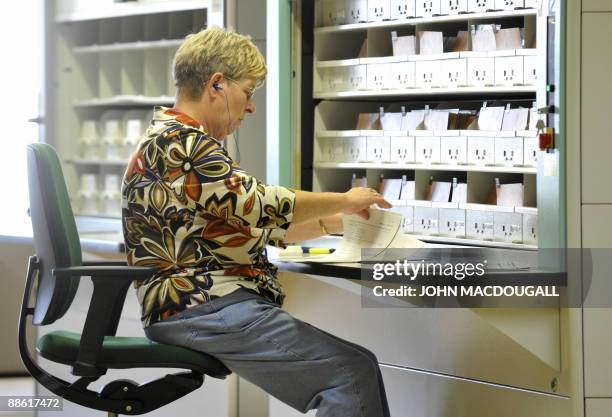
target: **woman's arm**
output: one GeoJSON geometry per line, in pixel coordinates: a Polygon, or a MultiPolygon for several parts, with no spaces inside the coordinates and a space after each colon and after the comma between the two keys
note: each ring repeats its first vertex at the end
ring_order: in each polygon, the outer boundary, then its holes
{"type": "MultiPolygon", "coordinates": [[[[286,244],[296,243],[316,238],[325,235],[322,229],[318,219],[313,219],[300,223],[292,223],[289,227],[285,235],[284,240],[286,244]]],[[[333,234],[341,233],[343,231],[342,214],[340,213],[327,217],[321,219],[328,233],[333,234]]]]}
{"type": "Polygon", "coordinates": [[[296,190],[292,223],[302,223],[311,220],[316,220],[317,224],[319,219],[328,217],[338,213],[342,213],[357,214],[367,219],[368,217],[368,208],[373,205],[377,205],[382,208],[389,208],[393,206],[374,190],[369,188],[357,187],[350,190],[344,193],[320,192],[311,192],[296,190]]]}

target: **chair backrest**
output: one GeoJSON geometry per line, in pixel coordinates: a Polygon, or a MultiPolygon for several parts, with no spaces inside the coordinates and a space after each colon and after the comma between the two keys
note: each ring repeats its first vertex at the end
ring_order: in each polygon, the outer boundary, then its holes
{"type": "Polygon", "coordinates": [[[56,267],[80,266],[82,262],[80,242],[60,163],[54,148],[46,144],[37,143],[28,145],[27,154],[30,212],[33,230],[35,251],[39,262],[39,276],[33,320],[34,325],[44,325],[52,323],[63,316],[72,302],[78,287],[79,277],[56,279],[51,272],[56,267]]]}

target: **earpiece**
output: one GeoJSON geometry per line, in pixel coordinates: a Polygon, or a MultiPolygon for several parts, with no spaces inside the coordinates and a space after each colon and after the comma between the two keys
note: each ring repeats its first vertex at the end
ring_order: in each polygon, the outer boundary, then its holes
{"type": "Polygon", "coordinates": [[[213,86],[214,89],[218,91],[222,91],[223,89],[223,88],[220,84],[216,83],[214,83],[213,86]]]}

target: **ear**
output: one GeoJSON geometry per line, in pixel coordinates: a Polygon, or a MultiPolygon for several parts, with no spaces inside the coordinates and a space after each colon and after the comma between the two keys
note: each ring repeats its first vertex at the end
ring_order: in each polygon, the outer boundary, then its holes
{"type": "Polygon", "coordinates": [[[221,83],[223,79],[223,73],[219,72],[216,72],[211,75],[205,87],[211,97],[214,97],[219,94],[223,94],[221,83]],[[217,89],[214,85],[218,85],[217,89]]]}

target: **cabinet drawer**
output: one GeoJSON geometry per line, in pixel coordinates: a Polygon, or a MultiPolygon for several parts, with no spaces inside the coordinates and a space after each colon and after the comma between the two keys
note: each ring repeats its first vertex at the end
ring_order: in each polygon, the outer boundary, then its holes
{"type": "Polygon", "coordinates": [[[441,0],[416,0],[416,17],[430,17],[441,14],[441,0]]]}
{"type": "Polygon", "coordinates": [[[524,71],[523,66],[524,65],[522,56],[515,56],[511,57],[495,57],[495,84],[501,86],[511,86],[523,84],[523,75],[524,71]]]}
{"type": "Polygon", "coordinates": [[[391,0],[391,19],[393,20],[409,18],[415,17],[416,7],[415,0],[391,0]]]}
{"type": "Polygon", "coordinates": [[[519,8],[523,8],[524,6],[524,0],[495,0],[495,9],[498,10],[513,10],[519,8]]]}
{"type": "Polygon", "coordinates": [[[476,86],[480,87],[493,85],[495,81],[495,71],[494,58],[488,57],[483,57],[481,58],[467,58],[467,82],[468,86],[476,86]]]}
{"type": "Polygon", "coordinates": [[[390,137],[390,161],[397,163],[411,163],[415,162],[415,137],[390,137]]]}
{"type": "Polygon", "coordinates": [[[394,63],[388,64],[390,73],[393,78],[388,85],[390,89],[406,89],[415,88],[415,62],[402,62],[398,63],[394,63]]]}
{"type": "Polygon", "coordinates": [[[390,137],[367,137],[366,146],[367,146],[366,153],[366,157],[368,162],[372,162],[377,163],[390,161],[390,137]]]}
{"type": "Polygon", "coordinates": [[[453,165],[463,164],[467,163],[467,137],[441,137],[441,163],[453,165]]]}
{"type": "Polygon", "coordinates": [[[474,210],[468,209],[466,212],[466,237],[483,240],[492,240],[494,237],[494,212],[479,210],[474,210]]]}
{"type": "Polygon", "coordinates": [[[435,235],[439,234],[439,208],[424,207],[420,207],[416,206],[418,207],[414,207],[414,233],[418,234],[427,235],[435,235]]]}
{"type": "Polygon", "coordinates": [[[494,0],[468,0],[468,12],[473,13],[482,13],[486,12],[495,8],[495,4],[494,0]]]}
{"type": "Polygon", "coordinates": [[[436,78],[439,73],[438,69],[438,63],[434,61],[417,61],[415,67],[415,84],[416,88],[430,88],[434,86],[439,86],[439,80],[436,78]]]}
{"type": "Polygon", "coordinates": [[[495,138],[494,142],[495,146],[495,165],[511,167],[514,166],[518,166],[523,164],[523,138],[517,137],[501,137],[499,138],[495,138]]]}
{"type": "Polygon", "coordinates": [[[440,137],[429,137],[426,136],[422,137],[415,137],[415,158],[417,163],[428,164],[436,163],[440,163],[441,159],[441,154],[440,137]]]}
{"type": "Polygon", "coordinates": [[[466,211],[463,209],[455,209],[439,208],[439,231],[441,236],[460,237],[465,236],[466,232],[465,224],[466,222],[466,211]]]}
{"type": "Polygon", "coordinates": [[[343,138],[344,142],[344,161],[349,162],[362,162],[366,161],[367,141],[365,137],[352,137],[350,138],[343,138]]]}
{"type": "Polygon", "coordinates": [[[494,138],[488,137],[468,137],[467,141],[468,151],[468,164],[481,166],[493,164],[494,160],[494,138]]]}
{"type": "Polygon", "coordinates": [[[368,22],[374,22],[388,20],[391,18],[390,0],[368,0],[368,22]]]}
{"type": "Polygon", "coordinates": [[[441,0],[441,15],[456,15],[462,13],[467,13],[468,9],[468,0],[441,0]]]}
{"type": "Polygon", "coordinates": [[[367,12],[368,14],[367,5],[367,0],[346,0],[345,7],[345,15],[346,23],[362,23],[367,22],[367,12]]]}
{"type": "Polygon", "coordinates": [[[440,87],[458,87],[467,85],[467,59],[451,59],[438,62],[438,78],[440,87]]]}
{"type": "Polygon", "coordinates": [[[520,213],[508,212],[494,212],[494,236],[495,240],[501,241],[509,243],[522,241],[522,216],[520,213]]]}
{"type": "Polygon", "coordinates": [[[324,26],[332,26],[341,24],[345,23],[345,6],[343,0],[321,0],[323,23],[324,26]]]}

